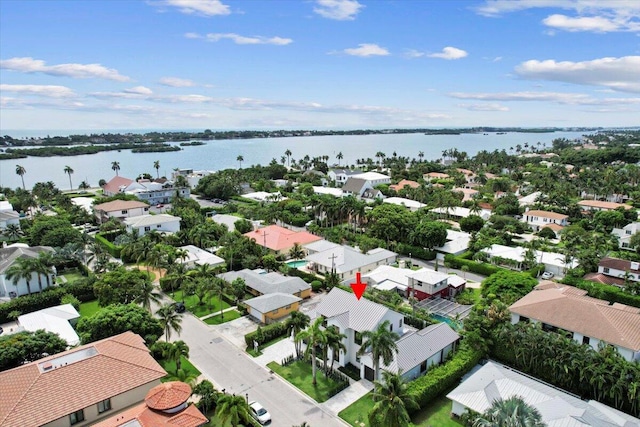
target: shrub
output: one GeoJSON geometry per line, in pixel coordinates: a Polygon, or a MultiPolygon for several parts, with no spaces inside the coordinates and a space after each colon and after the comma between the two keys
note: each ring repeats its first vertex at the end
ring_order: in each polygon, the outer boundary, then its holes
{"type": "Polygon", "coordinates": [[[116,258],[120,258],[121,254],[122,246],[117,246],[112,243],[108,240],[102,234],[98,233],[95,237],[96,242],[100,243],[107,251],[111,255],[116,258]]]}
{"type": "Polygon", "coordinates": [[[460,269],[461,267],[466,265],[469,269],[469,271],[482,275],[489,276],[497,272],[507,270],[487,263],[478,262],[471,260],[465,259],[461,256],[457,257],[450,254],[445,256],[445,264],[452,268],[456,269],[460,269]]]}
{"type": "Polygon", "coordinates": [[[399,243],[396,247],[396,251],[400,254],[407,256],[411,253],[411,257],[424,260],[432,260],[436,258],[436,252],[428,250],[418,246],[415,246],[403,243],[399,243]]]}
{"type": "Polygon", "coordinates": [[[81,302],[73,295],[69,294],[66,294],[61,297],[61,299],[60,303],[63,304],[70,304],[77,310],[79,310],[81,302]]]}
{"type": "Polygon", "coordinates": [[[260,327],[254,332],[245,335],[245,342],[248,348],[253,348],[254,342],[255,340],[260,346],[272,340],[283,336],[287,334],[288,332],[287,324],[283,322],[279,322],[268,325],[264,327],[260,327]]]}
{"type": "Polygon", "coordinates": [[[311,282],[311,288],[313,292],[318,292],[322,289],[324,285],[323,284],[320,280],[315,280],[311,282]]]}
{"type": "Polygon", "coordinates": [[[582,279],[582,278],[570,276],[566,276],[562,281],[564,283],[587,291],[589,296],[609,301],[615,303],[619,303],[635,307],[640,307],[640,295],[633,295],[616,286],[610,285],[606,285],[582,279]]]}

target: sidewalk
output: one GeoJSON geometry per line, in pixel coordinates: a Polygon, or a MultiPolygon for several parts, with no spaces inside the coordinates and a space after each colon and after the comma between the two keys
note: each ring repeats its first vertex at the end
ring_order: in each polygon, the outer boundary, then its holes
{"type": "MultiPolygon", "coordinates": [[[[204,321],[206,319],[220,314],[221,312],[219,311],[214,312],[216,313],[211,313],[201,317],[199,317],[199,319],[204,321]]],[[[222,313],[224,313],[238,309],[237,308],[237,306],[233,306],[222,310],[222,313]]]]}
{"type": "Polygon", "coordinates": [[[271,345],[263,350],[260,356],[254,358],[254,361],[261,366],[266,367],[267,364],[274,361],[280,365],[284,358],[295,354],[295,345],[292,338],[288,337],[276,343],[271,345]]]}
{"type": "Polygon", "coordinates": [[[322,406],[329,412],[337,416],[339,412],[343,410],[368,393],[374,388],[374,384],[368,380],[362,379],[357,382],[353,383],[346,389],[319,405],[322,406]]]}

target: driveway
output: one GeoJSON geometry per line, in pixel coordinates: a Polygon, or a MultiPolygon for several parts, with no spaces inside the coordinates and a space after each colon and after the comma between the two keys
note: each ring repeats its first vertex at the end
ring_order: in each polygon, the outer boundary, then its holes
{"type": "MultiPolygon", "coordinates": [[[[184,314],[181,335],[173,334],[173,340],[182,340],[189,346],[190,352],[189,360],[219,389],[224,389],[228,393],[243,395],[248,394],[248,400],[257,400],[271,412],[274,427],[288,427],[301,424],[304,420],[312,426],[333,427],[345,427],[345,423],[288,383],[276,377],[266,368],[258,364],[242,350],[234,345],[222,334],[190,314],[184,314]]],[[[244,340],[242,335],[235,338],[244,340]]]]}

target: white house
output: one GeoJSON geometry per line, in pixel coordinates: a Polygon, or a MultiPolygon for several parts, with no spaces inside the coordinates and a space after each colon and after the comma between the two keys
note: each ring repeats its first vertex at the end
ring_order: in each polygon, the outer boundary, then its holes
{"type": "MultiPolygon", "coordinates": [[[[438,323],[426,327],[418,331],[411,331],[402,336],[396,343],[397,347],[396,355],[390,364],[386,365],[381,361],[380,368],[395,374],[401,373],[406,380],[410,381],[424,374],[432,366],[443,362],[451,351],[453,351],[461,336],[446,323],[438,323]]],[[[373,369],[373,359],[371,353],[366,353],[361,358],[361,362],[365,367],[365,371],[371,373],[373,369]]]]}
{"type": "Polygon", "coordinates": [[[363,173],[357,169],[356,171],[347,169],[330,169],[327,174],[331,181],[335,182],[337,187],[341,187],[345,184],[349,177],[363,173]]]}
{"type": "Polygon", "coordinates": [[[47,308],[19,316],[18,321],[19,326],[25,330],[32,332],[43,329],[49,332],[58,334],[61,338],[65,340],[69,346],[75,346],[80,343],[80,339],[75,331],[74,327],[80,317],[78,312],[70,303],[47,308]]]}
{"type": "MultiPolygon", "coordinates": [[[[487,248],[481,250],[488,255],[490,261],[497,265],[504,264],[502,260],[508,260],[513,263],[509,266],[519,270],[522,268],[521,264],[525,259],[526,249],[522,247],[512,247],[495,244],[487,248]]],[[[569,259],[564,255],[559,253],[547,252],[535,250],[536,261],[540,264],[544,264],[545,270],[553,273],[554,275],[562,277],[567,269],[575,268],[579,265],[577,260],[573,259],[569,259]],[[566,261],[570,261],[567,265],[566,261]]]]}
{"type": "Polygon", "coordinates": [[[640,222],[634,222],[629,224],[622,228],[615,228],[612,230],[612,234],[618,237],[619,247],[623,249],[630,250],[636,250],[630,247],[630,240],[633,235],[640,232],[640,222]]]}
{"type": "Polygon", "coordinates": [[[556,232],[560,230],[556,226],[565,227],[569,225],[568,220],[569,216],[553,212],[538,210],[528,210],[523,214],[522,221],[528,224],[534,231],[538,231],[543,228],[555,225],[552,229],[556,232]]]}
{"type": "Polygon", "coordinates": [[[478,211],[471,212],[471,209],[457,206],[452,207],[439,207],[431,209],[430,212],[436,213],[442,216],[448,217],[459,218],[466,218],[473,215],[479,216],[486,221],[491,215],[491,210],[482,208],[478,211]]]}
{"type": "Polygon", "coordinates": [[[219,266],[225,264],[225,260],[222,258],[208,251],[193,245],[188,245],[179,247],[187,252],[187,258],[182,262],[188,266],[194,266],[206,264],[210,265],[213,267],[219,266]]]}
{"type": "Polygon", "coordinates": [[[0,203],[0,229],[5,229],[9,225],[15,225],[20,226],[20,214],[14,210],[12,204],[6,200],[2,200],[0,203]]]}
{"type": "Polygon", "coordinates": [[[389,176],[376,172],[366,172],[352,175],[353,178],[362,179],[366,181],[370,184],[373,189],[378,185],[391,184],[391,179],[389,176]]]}
{"type": "Polygon", "coordinates": [[[622,285],[624,283],[624,279],[627,278],[628,280],[637,282],[640,281],[640,263],[632,261],[614,258],[606,257],[599,262],[598,267],[598,273],[608,276],[612,278],[616,278],[620,281],[614,284],[622,285]]]}
{"type": "Polygon", "coordinates": [[[489,361],[477,370],[446,396],[452,401],[452,414],[460,416],[469,410],[482,413],[489,409],[495,401],[500,399],[505,400],[517,396],[521,398],[539,412],[545,425],[557,427],[600,427],[604,426],[615,427],[640,427],[640,420],[622,412],[593,400],[583,400],[558,388],[550,386],[533,378],[493,361],[489,361]]]}
{"type": "Polygon", "coordinates": [[[109,202],[104,203],[93,206],[93,212],[100,223],[105,222],[112,218],[121,220],[128,218],[149,214],[149,205],[143,202],[131,200],[114,200],[109,202]]]}
{"type": "Polygon", "coordinates": [[[16,243],[0,249],[0,300],[7,300],[19,296],[39,292],[49,287],[54,286],[56,271],[53,267],[47,275],[43,275],[33,272],[29,280],[19,278],[15,283],[6,277],[7,271],[15,263],[18,258],[24,258],[37,259],[42,252],[53,252],[53,248],[46,246],[39,246],[29,247],[28,245],[20,243],[16,243]]]}
{"type": "Polygon", "coordinates": [[[447,236],[445,244],[441,246],[433,248],[440,253],[438,257],[440,259],[444,259],[444,254],[449,254],[458,255],[463,253],[468,250],[469,244],[471,239],[471,235],[469,233],[447,229],[447,236]]]}
{"type": "Polygon", "coordinates": [[[359,300],[354,295],[339,288],[333,288],[321,301],[316,307],[315,313],[310,312],[310,317],[324,316],[325,320],[323,324],[324,328],[334,327],[347,337],[342,340],[347,352],[341,351],[335,358],[337,364],[342,367],[349,363],[361,369],[361,378],[373,380],[374,374],[373,369],[361,363],[361,357],[357,354],[363,341],[362,333],[366,331],[372,331],[385,321],[390,321],[390,330],[401,336],[405,333],[404,315],[393,311],[382,305],[363,298],[359,300]]]}
{"type": "Polygon", "coordinates": [[[358,250],[349,246],[333,244],[334,246],[328,245],[324,251],[308,255],[305,259],[311,263],[307,265],[307,268],[320,274],[325,275],[334,271],[340,279],[345,280],[354,278],[358,272],[362,273],[366,273],[373,270],[380,265],[387,265],[394,264],[397,259],[397,253],[385,249],[379,248],[374,249],[364,254],[358,250]]]}
{"type": "Polygon", "coordinates": [[[314,193],[317,194],[324,195],[322,194],[327,194],[338,198],[339,197],[343,197],[343,190],[339,188],[330,187],[318,186],[313,186],[314,193]]]}
{"type": "Polygon", "coordinates": [[[131,194],[152,205],[168,203],[175,197],[190,198],[190,187],[173,187],[171,182],[164,180],[157,181],[143,180],[136,181],[120,176],[116,176],[103,186],[103,192],[105,196],[112,196],[120,193],[131,194]]]}
{"type": "Polygon", "coordinates": [[[182,218],[167,214],[159,214],[155,215],[143,215],[124,219],[127,232],[131,233],[135,230],[142,236],[149,232],[153,231],[169,233],[174,233],[180,230],[180,219],[182,218]]]}
{"type": "Polygon", "coordinates": [[[412,212],[414,212],[426,206],[425,204],[409,199],[398,197],[390,197],[383,199],[383,203],[388,203],[406,207],[408,209],[412,212]]]}
{"type": "Polygon", "coordinates": [[[206,176],[215,173],[214,171],[200,170],[202,171],[195,171],[192,169],[179,169],[179,170],[172,172],[172,178],[175,182],[177,176],[182,176],[186,178],[188,185],[189,183],[190,188],[195,188],[198,184],[200,180],[206,176]]]}
{"type": "Polygon", "coordinates": [[[282,196],[280,192],[271,193],[263,191],[254,192],[242,194],[241,197],[260,202],[274,202],[278,201],[287,200],[287,197],[282,196]]]}
{"type": "Polygon", "coordinates": [[[510,306],[512,324],[523,321],[538,322],[542,323],[542,328],[549,331],[561,330],[569,332],[576,342],[588,345],[597,350],[601,341],[616,348],[622,357],[629,361],[640,361],[640,308],[628,306],[618,303],[611,304],[609,301],[588,297],[586,291],[570,286],[547,281],[540,284],[529,293],[510,306]]]}

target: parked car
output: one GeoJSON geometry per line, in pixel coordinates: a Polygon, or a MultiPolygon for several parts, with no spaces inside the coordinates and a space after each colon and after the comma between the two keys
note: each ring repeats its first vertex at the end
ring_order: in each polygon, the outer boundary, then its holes
{"type": "Polygon", "coordinates": [[[546,271],[541,275],[541,279],[548,280],[554,277],[554,273],[546,271]]]}
{"type": "Polygon", "coordinates": [[[255,401],[249,403],[251,414],[260,424],[265,425],[271,423],[271,416],[269,412],[259,403],[255,401]]]}
{"type": "Polygon", "coordinates": [[[174,303],[174,309],[176,313],[184,313],[186,310],[185,304],[182,302],[178,302],[174,303]]]}

